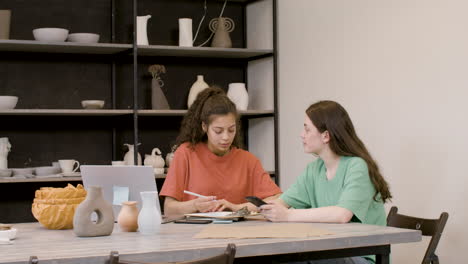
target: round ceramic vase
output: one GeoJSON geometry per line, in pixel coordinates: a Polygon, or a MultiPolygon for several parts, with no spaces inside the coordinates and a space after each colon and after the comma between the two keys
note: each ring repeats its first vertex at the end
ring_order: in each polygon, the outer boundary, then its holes
{"type": "Polygon", "coordinates": [[[119,213],[117,221],[121,231],[126,232],[136,232],[138,229],[138,214],[139,214],[136,201],[128,201],[122,203],[122,207],[119,213]]]}

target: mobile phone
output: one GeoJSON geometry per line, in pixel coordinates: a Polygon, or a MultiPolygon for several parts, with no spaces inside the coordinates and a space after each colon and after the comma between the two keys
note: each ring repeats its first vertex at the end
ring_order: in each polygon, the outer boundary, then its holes
{"type": "Polygon", "coordinates": [[[255,196],[249,196],[245,197],[246,200],[251,203],[257,206],[258,207],[262,206],[263,205],[267,204],[266,202],[259,198],[255,196]]]}
{"type": "Polygon", "coordinates": [[[174,223],[178,223],[193,224],[208,224],[212,222],[212,220],[210,219],[177,219],[179,220],[175,220],[174,223]]]}

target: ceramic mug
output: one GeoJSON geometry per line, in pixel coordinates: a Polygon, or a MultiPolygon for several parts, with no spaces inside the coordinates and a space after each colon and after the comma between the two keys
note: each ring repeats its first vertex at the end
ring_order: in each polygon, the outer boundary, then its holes
{"type": "Polygon", "coordinates": [[[77,171],[80,166],[80,164],[77,160],[69,159],[67,160],[59,160],[60,169],[61,168],[63,173],[72,173],[77,171]],[[74,168],[76,163],[76,168],[74,168]]]}

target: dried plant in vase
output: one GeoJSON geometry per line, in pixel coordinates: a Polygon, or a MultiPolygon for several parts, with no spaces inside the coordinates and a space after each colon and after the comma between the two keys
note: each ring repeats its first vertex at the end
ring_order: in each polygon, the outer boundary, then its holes
{"type": "Polygon", "coordinates": [[[151,93],[151,97],[152,109],[170,109],[170,107],[166,97],[162,89],[164,85],[164,83],[161,78],[161,74],[167,73],[164,65],[155,64],[150,66],[149,66],[148,70],[151,74],[152,76],[151,93]]]}

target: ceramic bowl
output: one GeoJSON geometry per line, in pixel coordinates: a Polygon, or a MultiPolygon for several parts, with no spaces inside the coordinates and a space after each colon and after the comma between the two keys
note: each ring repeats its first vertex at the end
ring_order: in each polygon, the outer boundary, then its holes
{"type": "Polygon", "coordinates": [[[8,230],[0,230],[0,238],[5,238],[11,240],[12,240],[16,238],[17,230],[16,228],[12,228],[8,230]]]}
{"type": "Polygon", "coordinates": [[[91,33],[73,33],[68,35],[68,40],[69,42],[88,43],[96,43],[99,41],[99,37],[101,37],[97,34],[91,33]]]}
{"type": "Polygon", "coordinates": [[[32,168],[14,168],[10,169],[13,171],[13,176],[18,175],[30,175],[34,173],[34,169],[32,168]]]}
{"type": "Polygon", "coordinates": [[[0,96],[0,109],[13,109],[15,108],[18,101],[18,97],[14,96],[0,96]]]}
{"type": "Polygon", "coordinates": [[[10,169],[0,169],[0,177],[11,177],[12,175],[12,170],[10,169]]]}
{"type": "Polygon", "coordinates": [[[52,175],[57,174],[61,172],[61,170],[59,167],[49,166],[45,166],[41,167],[36,167],[35,169],[35,173],[37,176],[41,176],[52,175]]]}
{"type": "Polygon", "coordinates": [[[105,101],[101,100],[83,100],[85,101],[81,101],[82,107],[86,109],[102,109],[104,107],[105,101]]]}
{"type": "Polygon", "coordinates": [[[59,28],[38,28],[33,30],[33,34],[35,39],[39,41],[50,42],[63,42],[67,39],[69,31],[67,29],[59,28]]]}

